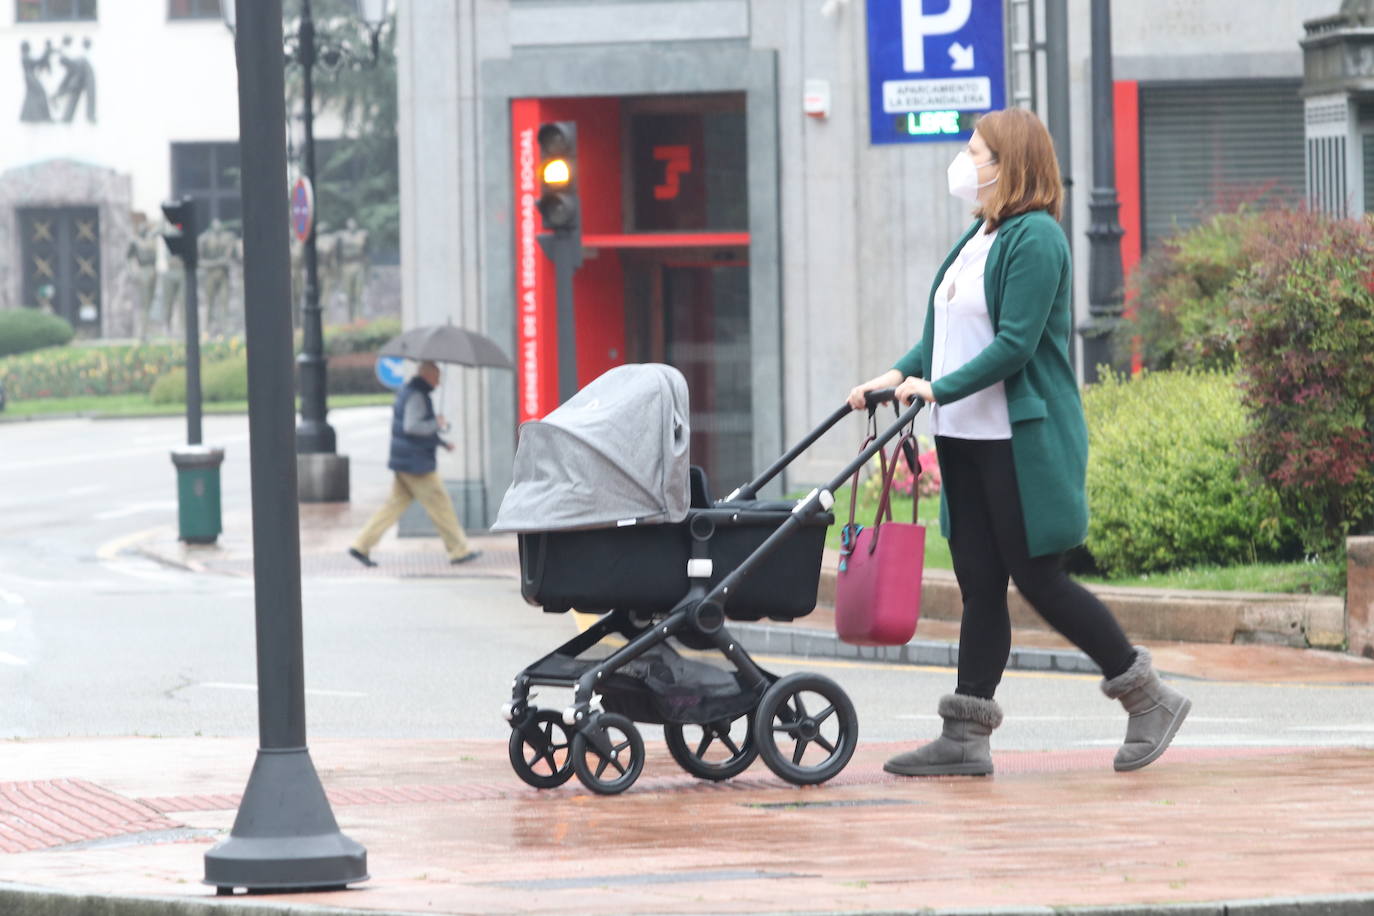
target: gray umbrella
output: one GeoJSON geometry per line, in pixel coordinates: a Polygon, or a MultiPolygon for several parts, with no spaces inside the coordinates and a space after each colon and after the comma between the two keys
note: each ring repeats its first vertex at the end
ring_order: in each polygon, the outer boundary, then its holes
{"type": "Polygon", "coordinates": [[[417,361],[425,360],[471,366],[513,369],[513,364],[497,344],[489,338],[457,326],[446,324],[413,328],[391,339],[378,351],[381,356],[400,357],[417,361]]]}

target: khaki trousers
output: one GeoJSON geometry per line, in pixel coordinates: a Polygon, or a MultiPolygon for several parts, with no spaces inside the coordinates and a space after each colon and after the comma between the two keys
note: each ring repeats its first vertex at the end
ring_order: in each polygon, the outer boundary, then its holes
{"type": "Polygon", "coordinates": [[[387,530],[397,523],[412,501],[418,500],[439,533],[452,560],[468,555],[469,549],[465,534],[457,519],[449,495],[436,471],[423,474],[395,472],[392,490],[388,500],[372,517],[351,546],[366,556],[387,530]]]}

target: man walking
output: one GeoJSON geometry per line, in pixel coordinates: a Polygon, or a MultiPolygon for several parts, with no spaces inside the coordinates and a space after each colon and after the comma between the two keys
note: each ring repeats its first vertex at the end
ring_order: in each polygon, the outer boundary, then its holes
{"type": "Polygon", "coordinates": [[[386,503],[375,513],[348,550],[349,555],[365,566],[376,566],[369,553],[385,532],[398,521],[411,502],[418,499],[443,540],[452,564],[461,564],[477,558],[481,552],[469,549],[465,535],[457,519],[449,496],[436,470],[436,448],[441,446],[450,451],[455,447],[438,435],[449,427],[443,416],[436,416],[430,395],[440,380],[440,371],[436,363],[425,360],[397,394],[393,411],[389,467],[394,473],[392,491],[386,503]]]}

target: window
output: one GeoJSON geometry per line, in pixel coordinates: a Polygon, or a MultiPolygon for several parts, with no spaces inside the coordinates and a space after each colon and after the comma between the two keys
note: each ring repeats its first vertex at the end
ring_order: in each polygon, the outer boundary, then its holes
{"type": "Polygon", "coordinates": [[[627,208],[632,231],[747,231],[747,137],[743,94],[662,97],[630,100],[626,105],[629,129],[632,207],[627,208]]]}
{"type": "Polygon", "coordinates": [[[1238,205],[1297,205],[1303,201],[1305,184],[1304,145],[1304,109],[1298,80],[1253,80],[1238,82],[1141,84],[1140,91],[1140,120],[1142,167],[1143,240],[1147,249],[1178,229],[1192,228],[1212,213],[1233,209],[1238,205]]]}
{"type": "Polygon", "coordinates": [[[197,218],[202,226],[208,225],[211,219],[219,219],[236,230],[241,222],[241,205],[239,185],[239,147],[237,142],[172,143],[172,195],[177,198],[189,196],[197,200],[197,218]]]}
{"type": "Polygon", "coordinates": [[[220,0],[169,0],[168,18],[173,20],[180,19],[191,19],[220,18],[221,14],[220,0]]]}
{"type": "Polygon", "coordinates": [[[97,19],[97,0],[16,0],[16,21],[21,23],[28,22],[39,22],[93,20],[97,19]]]}

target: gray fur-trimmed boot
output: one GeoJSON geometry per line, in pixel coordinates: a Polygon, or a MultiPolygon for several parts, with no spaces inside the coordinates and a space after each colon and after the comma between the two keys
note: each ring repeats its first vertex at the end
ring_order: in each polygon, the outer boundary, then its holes
{"type": "Polygon", "coordinates": [[[1126,672],[1114,678],[1101,680],[1101,689],[1107,697],[1120,700],[1130,717],[1124,743],[1115,755],[1114,770],[1128,771],[1142,768],[1157,759],[1169,745],[1191,708],[1191,701],[1162,682],[1153,668],[1151,656],[1146,648],[1138,646],[1136,658],[1126,672]]]}
{"type": "Polygon", "coordinates": [[[943,721],[942,733],[939,738],[916,749],[893,757],[884,766],[884,770],[898,775],[913,776],[990,775],[993,771],[990,749],[990,733],[1002,723],[1002,711],[994,700],[958,694],[942,696],[937,710],[943,721]]]}

